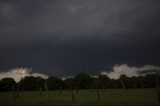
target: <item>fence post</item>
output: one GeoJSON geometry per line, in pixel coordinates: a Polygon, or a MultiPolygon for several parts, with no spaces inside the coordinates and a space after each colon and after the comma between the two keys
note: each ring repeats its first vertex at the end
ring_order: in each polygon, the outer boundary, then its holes
{"type": "Polygon", "coordinates": [[[144,85],[142,81],[140,83],[142,89],[144,89],[144,85]]]}
{"type": "Polygon", "coordinates": [[[121,83],[123,89],[125,93],[126,92],[126,88],[122,79],[121,80],[120,79],[121,83]]]}
{"type": "Polygon", "coordinates": [[[76,93],[80,92],[79,91],[79,87],[77,85],[76,89],[76,93]]]}
{"type": "Polygon", "coordinates": [[[63,91],[63,89],[61,85],[60,87],[60,95],[62,95],[63,91]]]}
{"type": "Polygon", "coordinates": [[[156,83],[157,95],[157,99],[159,103],[160,101],[160,96],[159,83],[159,73],[157,73],[156,76],[156,83]]]}
{"type": "Polygon", "coordinates": [[[42,88],[41,85],[39,91],[40,89],[40,97],[42,94],[42,88]]]}
{"type": "Polygon", "coordinates": [[[75,103],[75,99],[73,89],[71,87],[71,90],[72,102],[75,103]]]}
{"type": "Polygon", "coordinates": [[[47,82],[45,84],[46,96],[47,101],[49,101],[48,91],[48,87],[47,82]]]}
{"type": "Polygon", "coordinates": [[[16,104],[16,95],[15,90],[15,86],[14,85],[12,86],[13,98],[13,99],[16,104]]]}
{"type": "Polygon", "coordinates": [[[16,97],[19,97],[19,91],[20,93],[19,85],[16,89],[16,97]]]}
{"type": "Polygon", "coordinates": [[[102,101],[101,100],[99,90],[98,85],[98,81],[96,81],[96,91],[98,102],[102,101]]]}

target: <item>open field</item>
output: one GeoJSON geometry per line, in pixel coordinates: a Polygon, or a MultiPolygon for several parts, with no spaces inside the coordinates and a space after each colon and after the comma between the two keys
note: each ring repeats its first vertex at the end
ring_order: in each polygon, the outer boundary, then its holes
{"type": "Polygon", "coordinates": [[[94,90],[80,90],[77,94],[74,90],[75,103],[73,103],[71,93],[69,90],[63,91],[62,95],[60,95],[60,91],[49,91],[49,101],[47,101],[47,99],[45,95],[45,91],[40,97],[38,90],[37,92],[20,92],[20,95],[17,99],[16,97],[16,102],[14,101],[13,94],[12,92],[2,93],[0,93],[0,106],[160,106],[160,103],[157,102],[157,98],[156,89],[132,89],[126,91],[128,92],[122,92],[124,91],[120,89],[116,90],[112,89],[108,89],[104,90],[100,90],[100,95],[101,101],[99,102],[98,103],[96,91],[94,90]]]}

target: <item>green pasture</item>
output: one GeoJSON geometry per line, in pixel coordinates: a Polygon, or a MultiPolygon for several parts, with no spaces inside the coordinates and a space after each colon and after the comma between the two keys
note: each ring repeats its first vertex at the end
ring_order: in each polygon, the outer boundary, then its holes
{"type": "Polygon", "coordinates": [[[71,92],[70,90],[65,90],[60,96],[60,91],[49,91],[48,94],[48,100],[47,98],[44,91],[41,96],[38,91],[26,92],[20,92],[20,96],[15,99],[17,100],[14,99],[13,94],[12,92],[6,92],[0,93],[0,106],[160,106],[160,103],[157,102],[157,98],[156,89],[130,89],[125,92],[121,89],[107,89],[103,90],[99,90],[100,100],[99,102],[97,98],[97,94],[96,90],[79,90],[78,94],[76,91],[73,92],[75,100],[75,102],[72,101],[72,97],[71,92]]]}

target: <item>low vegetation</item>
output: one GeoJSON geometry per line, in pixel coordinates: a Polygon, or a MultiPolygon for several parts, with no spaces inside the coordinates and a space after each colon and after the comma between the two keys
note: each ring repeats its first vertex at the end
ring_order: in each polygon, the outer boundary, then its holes
{"type": "Polygon", "coordinates": [[[13,86],[21,90],[22,91],[36,91],[40,89],[40,87],[43,91],[45,88],[45,83],[47,83],[49,91],[50,90],[57,90],[64,89],[62,90],[77,89],[93,89],[97,88],[102,89],[118,89],[122,88],[126,89],[133,88],[156,88],[157,81],[158,82],[160,82],[160,78],[156,79],[157,78],[155,74],[148,75],[144,76],[132,77],[128,77],[124,75],[121,75],[119,79],[111,79],[105,75],[100,75],[96,78],[89,75],[87,74],[81,73],[72,78],[68,78],[64,80],[63,80],[60,78],[54,77],[50,77],[47,79],[46,80],[39,77],[28,76],[24,78],[21,79],[20,82],[16,83],[13,78],[5,78],[0,81],[0,91],[11,91],[13,86]]]}

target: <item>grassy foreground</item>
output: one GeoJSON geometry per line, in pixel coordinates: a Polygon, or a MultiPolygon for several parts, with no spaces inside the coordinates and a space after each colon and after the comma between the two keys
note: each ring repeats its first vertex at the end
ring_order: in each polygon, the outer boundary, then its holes
{"type": "Polygon", "coordinates": [[[20,97],[16,99],[16,103],[15,103],[12,92],[4,93],[0,93],[0,106],[160,106],[160,103],[157,102],[157,97],[156,90],[154,89],[131,89],[126,91],[128,92],[125,93],[121,90],[105,89],[107,90],[100,90],[100,95],[101,101],[99,102],[98,103],[96,91],[94,90],[82,90],[77,93],[74,90],[75,103],[72,102],[72,99],[71,92],[66,90],[67,91],[63,91],[62,95],[60,95],[60,91],[49,91],[49,101],[47,101],[47,99],[45,95],[45,93],[44,91],[41,97],[39,94],[39,92],[20,92],[20,97]]]}

